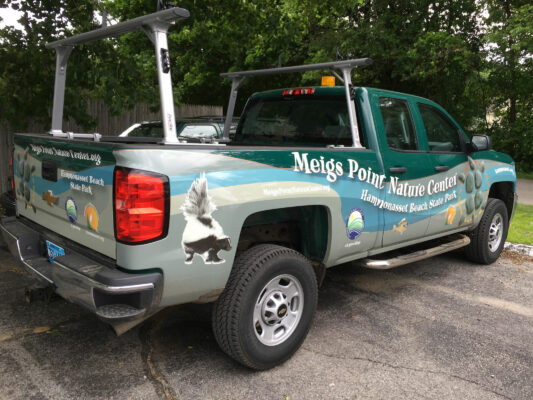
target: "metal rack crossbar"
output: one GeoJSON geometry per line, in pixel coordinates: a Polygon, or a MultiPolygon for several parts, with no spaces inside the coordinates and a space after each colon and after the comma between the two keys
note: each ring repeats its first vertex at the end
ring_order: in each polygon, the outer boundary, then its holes
{"type": "Polygon", "coordinates": [[[359,59],[355,59],[304,65],[255,70],[223,73],[219,75],[223,78],[227,78],[232,79],[232,85],[223,135],[224,139],[229,139],[229,128],[233,117],[238,91],[240,87],[246,78],[254,76],[260,76],[276,74],[304,72],[314,70],[339,70],[342,72],[346,95],[349,115],[350,125],[354,147],[359,148],[363,147],[361,143],[357,123],[354,99],[353,100],[351,77],[351,70],[359,66],[371,65],[374,62],[369,58],[363,58],[359,59]]]}
{"type": "Polygon", "coordinates": [[[169,27],[177,21],[187,18],[191,15],[188,10],[182,8],[174,7],[98,29],[48,43],[47,48],[56,50],[56,66],[51,134],[55,136],[72,137],[62,131],[62,125],[67,63],[71,52],[74,46],[102,39],[114,37],[138,30],[143,29],[155,47],[161,102],[161,109],[164,133],[165,143],[178,143],[175,124],[174,105],[170,72],[170,65],[168,52],[167,33],[169,27]]]}

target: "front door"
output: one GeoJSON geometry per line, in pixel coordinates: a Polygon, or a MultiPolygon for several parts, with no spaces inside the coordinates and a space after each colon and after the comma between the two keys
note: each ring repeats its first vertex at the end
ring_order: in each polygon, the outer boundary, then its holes
{"type": "Polygon", "coordinates": [[[484,199],[480,189],[485,176],[481,173],[483,166],[479,161],[468,160],[464,145],[466,138],[459,126],[444,110],[432,103],[420,101],[416,105],[415,117],[419,120],[424,132],[422,140],[427,142],[429,160],[435,174],[428,188],[431,200],[431,218],[428,230],[428,235],[438,234],[444,231],[448,231],[473,222],[474,214],[480,210],[484,199]]]}

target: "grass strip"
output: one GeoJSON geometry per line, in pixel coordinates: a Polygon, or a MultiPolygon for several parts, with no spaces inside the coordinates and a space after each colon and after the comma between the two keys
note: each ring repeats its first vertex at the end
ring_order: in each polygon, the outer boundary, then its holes
{"type": "Polygon", "coordinates": [[[516,204],[516,207],[513,219],[510,225],[507,241],[514,243],[533,245],[533,205],[516,204]]]}

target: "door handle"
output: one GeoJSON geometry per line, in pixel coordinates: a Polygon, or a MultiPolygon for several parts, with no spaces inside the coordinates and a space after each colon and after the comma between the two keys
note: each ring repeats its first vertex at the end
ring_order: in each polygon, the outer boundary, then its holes
{"type": "Polygon", "coordinates": [[[403,173],[407,172],[407,168],[405,167],[391,167],[390,169],[389,167],[389,172],[395,174],[403,173]]]}
{"type": "Polygon", "coordinates": [[[436,166],[435,169],[438,172],[444,172],[449,170],[450,168],[448,166],[442,165],[438,165],[440,166],[436,166]]]}

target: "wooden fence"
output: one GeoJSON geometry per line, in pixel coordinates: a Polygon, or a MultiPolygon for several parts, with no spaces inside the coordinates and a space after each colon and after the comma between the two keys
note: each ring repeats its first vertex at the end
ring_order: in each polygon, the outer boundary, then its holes
{"type": "MultiPolygon", "coordinates": [[[[119,116],[114,116],[110,114],[106,105],[100,100],[90,100],[87,106],[88,114],[98,118],[98,126],[91,132],[97,132],[106,136],[116,136],[134,123],[143,121],[160,120],[160,112],[152,113],[147,104],[139,104],[132,109],[119,116]]],[[[13,146],[13,131],[7,124],[0,124],[0,193],[6,192],[8,187],[9,167],[10,153],[13,146]]],[[[201,116],[222,116],[223,111],[221,106],[184,105],[175,108],[176,118],[185,118],[201,116]]],[[[72,121],[64,121],[63,130],[77,133],[85,131],[72,121]]],[[[38,124],[30,123],[26,131],[33,133],[40,133],[44,132],[44,127],[38,124]]]]}

